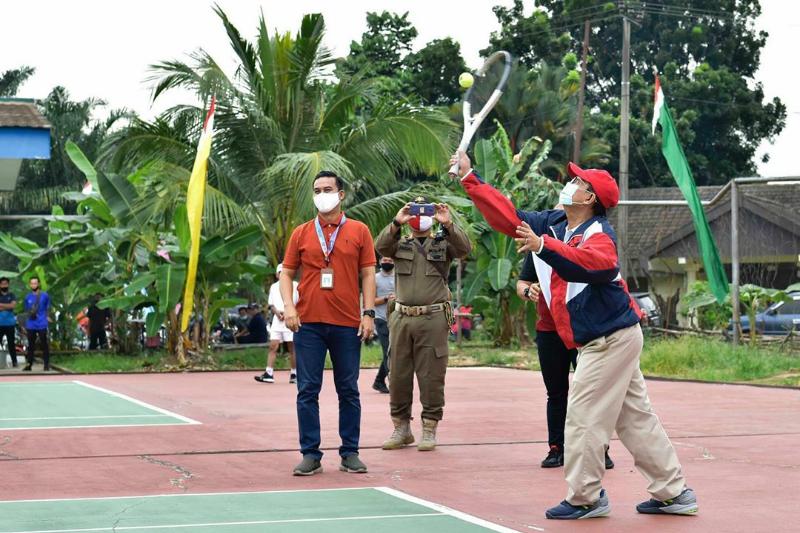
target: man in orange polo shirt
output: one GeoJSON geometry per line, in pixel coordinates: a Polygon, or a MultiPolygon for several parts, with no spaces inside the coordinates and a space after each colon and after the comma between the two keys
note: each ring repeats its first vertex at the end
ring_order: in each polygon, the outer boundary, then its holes
{"type": "Polygon", "coordinates": [[[343,180],[333,172],[321,171],[313,182],[314,202],[319,215],[294,229],[288,245],[279,282],[285,309],[285,325],[296,333],[294,337],[297,366],[297,409],[301,451],[304,459],[294,469],[294,475],[307,476],[322,472],[320,443],[319,394],[321,390],[326,353],[330,353],[336,390],[339,397],[340,471],[365,474],[367,468],[358,456],[360,429],[361,407],[357,380],[359,375],[361,342],[371,337],[374,330],[374,304],[376,293],[374,244],[369,230],[363,223],[347,218],[340,208],[345,196],[343,180]],[[294,304],[292,282],[298,269],[302,269],[298,302],[294,304]],[[364,309],[362,316],[359,295],[359,277],[363,293],[364,309]]]}

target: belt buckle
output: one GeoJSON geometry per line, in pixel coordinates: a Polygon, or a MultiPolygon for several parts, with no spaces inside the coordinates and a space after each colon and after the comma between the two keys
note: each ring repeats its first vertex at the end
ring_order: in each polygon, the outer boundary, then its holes
{"type": "Polygon", "coordinates": [[[413,309],[412,314],[411,316],[415,316],[416,317],[421,315],[421,307],[419,306],[415,306],[410,309],[413,309]]]}

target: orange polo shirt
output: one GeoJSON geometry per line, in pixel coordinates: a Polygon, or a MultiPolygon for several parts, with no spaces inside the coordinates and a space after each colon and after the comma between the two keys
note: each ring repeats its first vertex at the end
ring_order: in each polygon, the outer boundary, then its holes
{"type": "MultiPolygon", "coordinates": [[[[375,267],[376,261],[373,240],[369,230],[364,223],[347,218],[338,233],[330,259],[330,263],[326,264],[313,219],[297,227],[291,235],[283,262],[284,267],[293,270],[303,269],[298,288],[299,298],[296,308],[302,323],[323,323],[358,328],[361,320],[360,292],[359,285],[361,268],[375,267]],[[325,268],[331,268],[334,273],[334,289],[320,289],[320,271],[325,268]]],[[[331,237],[341,220],[341,216],[337,222],[327,224],[320,219],[323,233],[329,246],[331,237]]]]}

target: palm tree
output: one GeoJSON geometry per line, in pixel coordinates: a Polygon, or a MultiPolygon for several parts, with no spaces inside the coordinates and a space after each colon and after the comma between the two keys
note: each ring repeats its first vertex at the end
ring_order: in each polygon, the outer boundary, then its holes
{"type": "Polygon", "coordinates": [[[19,87],[30,77],[34,74],[36,68],[25,66],[18,67],[20,68],[8,70],[0,74],[0,97],[12,97],[16,96],[19,87]]]}
{"type": "MultiPolygon", "coordinates": [[[[322,43],[325,27],[321,14],[304,15],[299,32],[270,35],[262,13],[255,41],[245,39],[218,5],[214,10],[220,18],[239,62],[233,75],[226,74],[213,57],[201,50],[192,53],[190,61],[164,61],[153,66],[154,100],[170,89],[181,87],[192,91],[204,102],[217,95],[214,147],[208,181],[227,208],[206,217],[206,223],[219,227],[238,225],[226,217],[237,216],[243,222],[256,222],[264,229],[266,252],[272,260],[281,258],[291,230],[314,213],[310,186],[314,175],[322,169],[333,170],[348,182],[347,212],[374,228],[386,222],[406,197],[399,186],[403,177],[420,174],[439,175],[451,150],[450,134],[453,126],[444,113],[405,101],[381,101],[372,81],[357,77],[337,81],[329,73],[334,60],[322,43]]],[[[174,170],[161,178],[173,184],[178,192],[189,175],[176,169],[190,167],[203,112],[200,107],[178,106],[151,123],[139,121],[108,143],[103,158],[113,169],[140,164],[144,161],[161,160],[174,170]]],[[[179,192],[172,199],[173,210],[183,199],[179,192]]]]}
{"type": "MultiPolygon", "coordinates": [[[[533,138],[553,143],[548,159],[542,163],[541,170],[551,177],[560,178],[565,171],[566,162],[570,160],[574,141],[573,126],[575,120],[577,83],[569,79],[567,69],[544,64],[527,72],[524,68],[517,68],[513,71],[503,96],[495,110],[497,118],[507,132],[512,149],[516,152],[520,150],[526,140],[533,138]]],[[[596,136],[585,133],[581,148],[580,164],[598,165],[609,161],[609,147],[596,136]]]]}

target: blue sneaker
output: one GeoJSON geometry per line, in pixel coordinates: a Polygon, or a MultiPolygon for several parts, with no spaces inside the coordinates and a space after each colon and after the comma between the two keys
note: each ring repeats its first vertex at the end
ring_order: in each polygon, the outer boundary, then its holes
{"type": "Polygon", "coordinates": [[[603,488],[598,499],[594,504],[590,505],[575,506],[564,500],[559,505],[547,510],[545,514],[547,519],[556,519],[567,520],[591,518],[607,516],[610,512],[610,506],[606,492],[603,488]]]}
{"type": "Polygon", "coordinates": [[[636,510],[640,513],[645,514],[665,514],[692,515],[698,513],[698,506],[695,494],[692,489],[686,488],[676,497],[668,500],[662,501],[651,499],[636,506],[636,510]]]}

